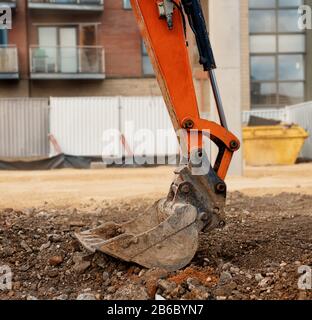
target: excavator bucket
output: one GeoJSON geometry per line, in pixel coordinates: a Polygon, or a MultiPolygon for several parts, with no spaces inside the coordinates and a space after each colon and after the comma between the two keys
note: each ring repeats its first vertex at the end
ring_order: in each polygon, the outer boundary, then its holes
{"type": "Polygon", "coordinates": [[[196,208],[187,205],[177,206],[173,209],[173,214],[166,214],[160,210],[161,202],[154,205],[150,212],[146,212],[136,219],[123,224],[107,223],[95,229],[80,233],[76,237],[91,251],[100,251],[114,257],[130,262],[134,262],[147,268],[160,267],[171,271],[179,269],[188,264],[196,253],[198,240],[198,231],[195,223],[196,219],[196,208]]]}
{"type": "Polygon", "coordinates": [[[111,222],[106,223],[97,228],[76,234],[76,236],[85,248],[92,252],[99,251],[122,260],[139,264],[147,268],[158,267],[171,271],[175,271],[189,264],[197,250],[200,230],[206,230],[223,225],[223,211],[225,200],[225,188],[219,194],[215,194],[215,187],[209,183],[222,183],[211,168],[208,175],[193,177],[190,168],[186,166],[177,171],[177,177],[172,184],[167,198],[156,202],[152,208],[135,219],[122,224],[111,222]],[[207,192],[207,187],[211,192],[207,192]]]}

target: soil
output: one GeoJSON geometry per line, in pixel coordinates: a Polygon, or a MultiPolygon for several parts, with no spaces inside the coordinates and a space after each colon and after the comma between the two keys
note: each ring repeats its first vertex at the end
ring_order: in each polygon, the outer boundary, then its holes
{"type": "MultiPolygon", "coordinates": [[[[25,208],[45,206],[53,209],[58,208],[78,207],[91,199],[101,202],[103,199],[110,200],[149,198],[153,200],[167,195],[173,176],[174,167],[158,167],[154,168],[109,168],[101,170],[76,170],[66,169],[62,170],[26,172],[20,171],[0,171],[0,209],[11,207],[21,210],[25,208]]],[[[269,193],[278,194],[284,191],[305,194],[312,194],[312,163],[293,166],[271,167],[246,167],[244,177],[227,177],[228,191],[240,191],[252,196],[261,196],[269,193]]]]}
{"type": "MultiPolygon", "coordinates": [[[[201,235],[198,251],[191,264],[182,270],[170,273],[159,269],[147,270],[134,264],[126,263],[100,253],[91,253],[84,250],[74,237],[74,232],[85,230],[112,220],[119,223],[134,218],[145,210],[157,200],[156,196],[126,198],[121,194],[118,199],[109,199],[105,196],[93,198],[83,199],[76,205],[57,204],[57,198],[51,203],[38,204],[39,198],[34,197],[33,203],[28,199],[12,201],[13,196],[18,190],[11,191],[8,202],[2,197],[0,216],[0,265],[8,265],[12,270],[12,288],[0,291],[0,299],[57,299],[61,300],[74,299],[163,299],[246,299],[250,300],[263,299],[312,299],[312,290],[298,290],[298,268],[302,265],[312,266],[312,195],[299,189],[297,193],[284,192],[264,195],[260,197],[236,191],[229,193],[227,208],[227,224],[225,228],[201,235]],[[21,207],[27,203],[33,205],[26,207],[21,207]]],[[[130,193],[135,186],[127,185],[130,193]]],[[[47,189],[51,197],[51,184],[47,189]]],[[[121,185],[128,181],[119,181],[121,185]]],[[[9,190],[3,192],[9,194],[9,190]]]]}

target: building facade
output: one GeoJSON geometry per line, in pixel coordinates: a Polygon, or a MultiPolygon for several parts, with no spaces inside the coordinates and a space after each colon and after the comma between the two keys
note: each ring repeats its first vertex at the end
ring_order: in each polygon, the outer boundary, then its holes
{"type": "MultiPolygon", "coordinates": [[[[4,1],[0,0],[0,3],[9,4],[13,10],[13,29],[0,33],[0,97],[13,97],[84,96],[112,96],[116,95],[133,96],[159,95],[161,94],[132,12],[129,0],[10,0],[4,1]]],[[[198,98],[200,110],[207,113],[210,109],[210,96],[209,81],[198,62],[198,53],[193,35],[190,31],[188,37],[191,64],[193,68],[194,80],[198,98]]],[[[201,2],[208,22],[209,20],[209,4],[207,0],[201,2]]]]}
{"type": "Polygon", "coordinates": [[[311,54],[311,49],[308,45],[308,40],[311,31],[301,30],[298,25],[299,16],[298,11],[299,6],[305,4],[309,4],[310,1],[296,0],[249,0],[249,34],[250,62],[251,108],[258,108],[269,107],[278,108],[287,105],[296,104],[311,99],[310,93],[311,85],[308,76],[310,67],[309,62],[311,54]]]}
{"type": "Polygon", "coordinates": [[[58,96],[147,95],[161,95],[154,75],[128,1],[104,0],[69,0],[12,0],[0,2],[13,4],[13,30],[4,30],[0,34],[0,96],[28,96],[35,97],[58,96]]]}
{"type": "MultiPolygon", "coordinates": [[[[60,96],[112,96],[116,95],[135,96],[161,95],[154,74],[132,13],[129,0],[0,0],[0,2],[11,6],[13,11],[13,28],[9,30],[0,30],[0,97],[13,97],[24,96],[37,97],[60,96]]],[[[240,77],[240,102],[243,110],[254,108],[277,108],[312,99],[312,71],[309,67],[312,56],[312,43],[311,30],[299,30],[298,25],[298,6],[302,4],[312,5],[312,0],[240,0],[238,4],[240,22],[238,43],[240,55],[240,68],[236,70],[240,77]]],[[[198,61],[198,54],[193,36],[189,36],[191,61],[200,110],[206,112],[210,111],[211,97],[207,75],[201,71],[198,61]]],[[[223,31],[231,21],[219,23],[213,12],[216,0],[203,0],[202,3],[212,38],[213,47],[218,40],[225,43],[229,40],[223,31]]],[[[233,4],[232,0],[223,0],[224,8],[230,8],[233,4]]],[[[216,51],[217,64],[224,51],[216,51]]],[[[229,94],[225,86],[222,93],[226,98],[229,94]]]]}

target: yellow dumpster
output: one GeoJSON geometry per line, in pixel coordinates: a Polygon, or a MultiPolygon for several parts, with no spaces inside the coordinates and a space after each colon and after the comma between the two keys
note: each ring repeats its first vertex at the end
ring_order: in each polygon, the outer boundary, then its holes
{"type": "Polygon", "coordinates": [[[277,126],[256,126],[243,128],[244,154],[244,158],[247,165],[257,166],[268,165],[288,165],[295,164],[306,138],[308,137],[308,133],[302,128],[296,125],[289,126],[285,125],[279,125],[277,126]]]}

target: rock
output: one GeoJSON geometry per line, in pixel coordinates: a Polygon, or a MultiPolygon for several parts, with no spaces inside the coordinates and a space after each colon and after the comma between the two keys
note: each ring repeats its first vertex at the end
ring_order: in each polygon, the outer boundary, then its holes
{"type": "Polygon", "coordinates": [[[262,288],[266,287],[268,283],[270,280],[271,279],[267,277],[263,279],[259,282],[258,286],[262,288]]]}
{"type": "Polygon", "coordinates": [[[61,264],[64,260],[62,256],[54,256],[49,259],[49,264],[53,266],[57,266],[61,264]]]}
{"type": "Polygon", "coordinates": [[[281,263],[280,264],[281,269],[282,268],[286,266],[288,264],[284,262],[283,262],[281,263]]]}
{"type": "Polygon", "coordinates": [[[255,280],[258,282],[262,281],[264,278],[260,273],[257,273],[255,276],[255,280]]]}
{"type": "Polygon", "coordinates": [[[232,281],[227,285],[229,289],[233,291],[234,290],[237,288],[237,283],[234,281],[232,281]]]}
{"type": "Polygon", "coordinates": [[[11,247],[6,247],[5,249],[4,247],[3,254],[5,257],[10,257],[16,252],[15,248],[11,247]]]}
{"type": "Polygon", "coordinates": [[[13,283],[13,290],[17,291],[20,290],[21,286],[21,282],[19,281],[17,281],[13,283]]]}
{"type": "Polygon", "coordinates": [[[71,243],[71,245],[74,251],[80,251],[81,247],[79,241],[77,240],[73,240],[71,243]]]}
{"type": "Polygon", "coordinates": [[[106,291],[107,291],[107,293],[111,294],[116,292],[116,290],[115,286],[111,286],[109,287],[108,287],[106,291]]]}
{"type": "Polygon", "coordinates": [[[12,290],[10,291],[9,291],[8,295],[9,297],[13,297],[15,294],[16,293],[12,290]]]}
{"type": "Polygon", "coordinates": [[[90,267],[91,263],[90,261],[83,261],[79,263],[77,263],[73,266],[73,270],[78,273],[81,274],[82,274],[90,267]]]}
{"type": "Polygon", "coordinates": [[[176,288],[176,284],[173,282],[162,279],[158,280],[158,284],[157,282],[159,288],[163,291],[167,293],[168,293],[172,291],[176,288]]]}
{"type": "Polygon", "coordinates": [[[190,291],[194,289],[200,285],[200,283],[197,279],[189,278],[188,278],[186,282],[187,282],[188,288],[190,291]]]}
{"type": "Polygon", "coordinates": [[[75,264],[73,267],[73,270],[78,273],[81,274],[85,272],[91,265],[91,261],[93,257],[93,255],[86,255],[82,253],[75,252],[72,259],[75,264]]]}
{"type": "Polygon", "coordinates": [[[51,246],[51,242],[49,240],[48,242],[41,245],[39,249],[39,251],[43,251],[47,249],[51,246]]]}
{"type": "Polygon", "coordinates": [[[48,235],[48,240],[52,242],[60,242],[62,240],[62,236],[57,234],[52,234],[48,235]]]}
{"type": "Polygon", "coordinates": [[[226,271],[230,269],[232,265],[230,262],[226,262],[228,263],[223,264],[222,269],[224,271],[226,271]]]}
{"type": "Polygon", "coordinates": [[[298,300],[307,300],[307,295],[306,291],[300,291],[298,295],[298,300]]]}
{"type": "Polygon", "coordinates": [[[48,273],[47,273],[50,278],[55,278],[59,275],[59,271],[55,269],[48,271],[48,273]]]}
{"type": "Polygon", "coordinates": [[[144,269],[143,269],[139,272],[138,276],[141,277],[145,274],[146,270],[144,269]]]}
{"type": "Polygon", "coordinates": [[[31,207],[33,208],[28,208],[24,209],[24,213],[27,215],[31,215],[35,212],[35,208],[31,207]]]}
{"type": "Polygon", "coordinates": [[[90,293],[81,293],[83,294],[79,294],[77,298],[77,300],[96,300],[96,296],[94,294],[90,293]]]}
{"type": "Polygon", "coordinates": [[[158,284],[158,280],[167,277],[168,273],[166,270],[159,268],[154,268],[143,272],[145,273],[141,275],[142,280],[145,281],[145,286],[149,296],[152,299],[154,299],[157,289],[158,284]]]}
{"type": "Polygon", "coordinates": [[[240,273],[240,269],[237,267],[231,267],[230,270],[231,273],[234,274],[239,274],[240,273]]]}
{"type": "Polygon", "coordinates": [[[220,276],[219,283],[222,285],[229,283],[232,279],[232,276],[229,272],[225,271],[226,272],[222,272],[220,276]]]}
{"type": "Polygon", "coordinates": [[[3,212],[6,213],[11,213],[15,210],[12,208],[5,208],[3,212]]]}
{"type": "Polygon", "coordinates": [[[32,251],[32,250],[26,242],[25,240],[22,240],[20,244],[23,249],[28,253],[31,253],[32,251]]]}
{"type": "Polygon", "coordinates": [[[155,295],[155,300],[167,300],[165,298],[158,294],[155,295]]]}
{"type": "Polygon", "coordinates": [[[38,300],[36,297],[29,295],[26,297],[26,300],[30,301],[33,300],[38,300]]]}
{"type": "Polygon", "coordinates": [[[227,297],[225,296],[216,296],[216,300],[218,300],[222,301],[227,299],[227,297]]]}
{"type": "Polygon", "coordinates": [[[236,283],[232,281],[231,283],[227,285],[219,286],[215,291],[215,295],[218,296],[229,296],[231,295],[233,290],[237,287],[236,283]]]}
{"type": "Polygon", "coordinates": [[[99,207],[95,210],[95,214],[100,215],[103,213],[103,209],[99,207]]]}
{"type": "Polygon", "coordinates": [[[19,269],[20,271],[25,272],[27,271],[32,267],[28,264],[24,264],[26,265],[22,265],[19,269]]]}
{"type": "Polygon", "coordinates": [[[109,280],[110,276],[108,272],[103,272],[102,277],[104,282],[107,282],[105,281],[109,280]]]}
{"type": "Polygon", "coordinates": [[[118,289],[115,293],[113,297],[114,300],[148,300],[149,298],[146,288],[140,285],[132,284],[127,284],[127,285],[118,289]]]}
{"type": "Polygon", "coordinates": [[[66,294],[62,294],[58,296],[53,298],[53,300],[68,300],[68,295],[66,294]]]}
{"type": "Polygon", "coordinates": [[[183,298],[195,300],[207,300],[209,297],[209,292],[208,292],[206,287],[202,286],[197,286],[199,287],[194,288],[191,292],[186,294],[183,298]]]}
{"type": "Polygon", "coordinates": [[[108,262],[106,257],[102,254],[96,253],[93,258],[93,263],[94,263],[101,268],[104,269],[107,267],[108,262]]]}
{"type": "Polygon", "coordinates": [[[184,288],[180,285],[178,285],[170,294],[172,298],[176,299],[181,298],[181,296],[185,294],[186,292],[186,288],[184,288]]]}

